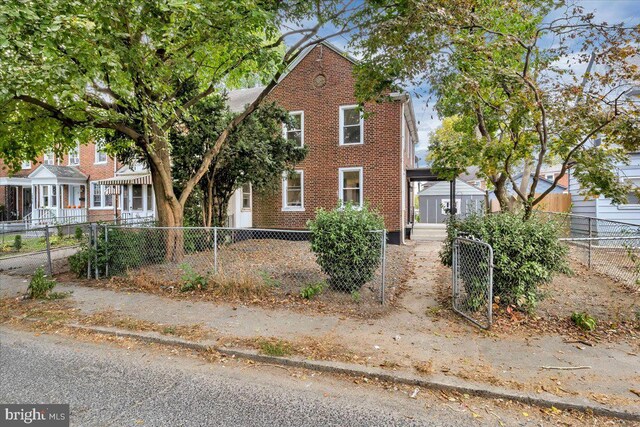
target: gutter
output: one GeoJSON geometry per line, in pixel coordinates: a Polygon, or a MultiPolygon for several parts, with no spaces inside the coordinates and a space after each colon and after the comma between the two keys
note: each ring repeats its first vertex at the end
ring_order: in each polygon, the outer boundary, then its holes
{"type": "Polygon", "coordinates": [[[419,141],[418,137],[417,124],[411,96],[408,92],[394,92],[388,95],[392,100],[404,102],[406,104],[405,113],[405,117],[409,123],[409,128],[415,145],[417,145],[419,141]]]}

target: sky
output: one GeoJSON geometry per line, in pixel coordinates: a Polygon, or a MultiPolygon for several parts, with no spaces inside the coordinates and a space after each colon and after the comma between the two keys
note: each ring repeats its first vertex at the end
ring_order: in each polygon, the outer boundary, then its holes
{"type": "MultiPolygon", "coordinates": [[[[582,6],[586,12],[593,12],[597,21],[605,21],[609,23],[614,23],[623,22],[628,25],[636,25],[640,24],[640,0],[579,0],[575,2],[582,6]]],[[[429,89],[426,85],[421,87],[406,88],[412,94],[415,113],[417,122],[419,142],[416,150],[419,157],[423,157],[429,142],[429,134],[439,126],[441,121],[433,109],[433,101],[429,102],[428,97],[423,95],[428,93],[429,89]]],[[[338,47],[348,51],[348,45],[350,41],[349,36],[339,36],[329,41],[338,47]]],[[[333,29],[324,29],[327,34],[333,29]]]]}

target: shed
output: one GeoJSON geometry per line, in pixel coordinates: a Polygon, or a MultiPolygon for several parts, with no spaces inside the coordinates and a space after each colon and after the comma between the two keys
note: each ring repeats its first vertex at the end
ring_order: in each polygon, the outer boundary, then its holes
{"type": "MultiPolygon", "coordinates": [[[[450,183],[447,181],[428,182],[426,187],[417,194],[419,203],[419,207],[420,217],[418,222],[425,223],[442,223],[447,219],[450,202],[450,183]]],[[[471,213],[479,213],[484,212],[485,198],[485,192],[478,188],[457,178],[455,198],[456,210],[459,215],[465,216],[471,213]]]]}

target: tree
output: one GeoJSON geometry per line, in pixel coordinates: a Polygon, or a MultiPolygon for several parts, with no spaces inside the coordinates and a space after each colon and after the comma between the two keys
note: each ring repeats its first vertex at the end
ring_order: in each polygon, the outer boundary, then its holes
{"type": "MultiPolygon", "coordinates": [[[[197,197],[192,197],[189,203],[197,213],[203,226],[223,225],[229,200],[233,193],[244,184],[250,183],[254,192],[268,191],[280,183],[283,172],[292,170],[295,165],[304,159],[307,149],[298,145],[295,141],[284,138],[282,130],[283,123],[290,123],[290,117],[287,112],[273,103],[264,103],[230,134],[228,142],[212,160],[208,170],[196,189],[197,197]]],[[[200,160],[234,116],[225,105],[225,98],[213,98],[203,101],[174,125],[169,137],[173,150],[173,172],[178,188],[183,186],[182,182],[188,179],[200,165],[200,160]]]]}
{"type": "MultiPolygon", "coordinates": [[[[418,8],[420,16],[406,16],[403,9],[373,36],[361,43],[366,54],[360,74],[362,96],[368,96],[385,85],[391,88],[400,79],[407,77],[430,85],[436,100],[436,108],[441,116],[459,115],[464,122],[466,135],[481,140],[480,157],[473,156],[480,167],[495,165],[494,173],[489,173],[502,208],[510,208],[504,196],[504,184],[510,185],[524,209],[525,217],[554,189],[571,166],[585,194],[604,194],[616,203],[623,202],[630,188],[615,174],[615,164],[625,160],[628,152],[640,149],[639,105],[627,99],[628,90],[640,80],[638,65],[640,34],[638,27],[596,22],[594,16],[577,6],[542,0],[533,2],[515,1],[491,1],[475,4],[470,13],[445,6],[435,11],[431,8],[418,8]],[[561,169],[548,190],[537,192],[541,171],[545,164],[560,163],[561,169]],[[446,31],[437,34],[424,18],[433,16],[446,31]],[[382,55],[375,53],[380,43],[390,43],[390,51],[382,55]],[[522,184],[518,185],[514,177],[517,170],[525,171],[522,184]],[[366,78],[368,69],[374,69],[374,84],[366,78]],[[596,147],[591,143],[597,136],[604,142],[596,147]],[[397,28],[404,36],[398,37],[397,28]]],[[[446,155],[449,159],[467,160],[454,152],[446,155]]]]}
{"type": "MultiPolygon", "coordinates": [[[[104,131],[128,138],[126,145],[117,137],[118,143],[108,149],[114,154],[131,153],[145,160],[151,171],[160,225],[182,226],[185,203],[233,131],[254,112],[299,52],[328,38],[351,31],[358,17],[366,11],[365,5],[331,0],[312,2],[261,0],[228,0],[220,2],[205,0],[118,0],[102,2],[92,0],[31,2],[8,0],[0,5],[0,99],[1,108],[0,143],[3,158],[17,169],[21,160],[34,157],[48,147],[55,146],[59,152],[104,131]],[[202,158],[199,166],[175,193],[172,171],[172,146],[167,134],[174,125],[201,100],[224,91],[225,87],[245,75],[259,73],[267,83],[263,92],[242,112],[230,120],[202,158]],[[294,28],[281,34],[281,23],[294,28]],[[328,34],[317,35],[326,25],[328,34]]],[[[181,245],[169,238],[167,254],[171,257],[181,245]]]]}

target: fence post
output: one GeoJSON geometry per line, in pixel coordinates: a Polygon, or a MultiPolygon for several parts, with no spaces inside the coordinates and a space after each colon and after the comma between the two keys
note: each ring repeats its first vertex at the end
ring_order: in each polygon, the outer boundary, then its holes
{"type": "Polygon", "coordinates": [[[217,233],[218,227],[214,227],[214,274],[217,274],[218,270],[218,250],[217,237],[217,233]]]}
{"type": "Polygon", "coordinates": [[[588,219],[588,229],[589,227],[588,233],[589,237],[588,246],[588,268],[591,269],[592,263],[592,219],[590,216],[588,219]]]}
{"type": "Polygon", "coordinates": [[[98,230],[97,225],[96,223],[92,223],[93,232],[94,236],[94,264],[95,278],[98,279],[99,277],[98,256],[98,230]]]}
{"type": "Polygon", "coordinates": [[[48,273],[50,276],[53,275],[52,264],[51,256],[50,237],[49,225],[47,224],[45,228],[45,232],[46,248],[47,259],[48,273]]]}
{"type": "MultiPolygon", "coordinates": [[[[93,247],[93,229],[91,225],[92,224],[89,224],[88,237],[88,249],[93,247]]],[[[91,261],[90,250],[87,255],[87,279],[91,279],[91,261]]]]}
{"type": "Polygon", "coordinates": [[[104,231],[105,251],[105,277],[109,278],[109,262],[108,241],[108,224],[104,224],[104,231]]]}
{"type": "Polygon", "coordinates": [[[385,286],[386,264],[386,229],[383,229],[381,235],[381,293],[381,304],[384,305],[385,297],[385,286]]]}

